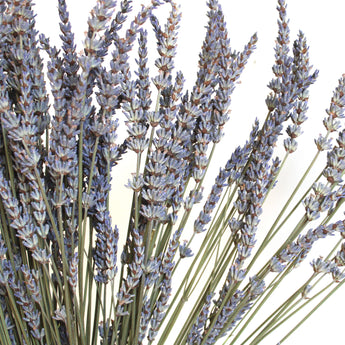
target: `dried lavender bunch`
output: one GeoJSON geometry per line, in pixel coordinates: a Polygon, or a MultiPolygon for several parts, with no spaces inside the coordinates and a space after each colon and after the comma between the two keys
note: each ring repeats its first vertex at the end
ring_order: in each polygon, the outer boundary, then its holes
{"type": "MultiPolygon", "coordinates": [[[[153,0],[134,14],[132,1],[98,0],[89,14],[82,52],[78,53],[66,1],[58,0],[61,50],[35,29],[35,18],[32,1],[0,1],[0,344],[99,344],[108,345],[159,344],[263,344],[284,322],[293,318],[296,324],[286,335],[273,338],[281,343],[345,282],[345,221],[342,214],[345,195],[343,176],[345,169],[345,129],[342,122],[345,108],[345,77],[340,78],[323,121],[326,132],[315,139],[316,152],[308,168],[269,229],[261,228],[260,221],[266,214],[264,204],[277,183],[284,164],[298,148],[297,139],[307,118],[309,89],[319,74],[310,64],[306,37],[301,30],[291,48],[286,1],[278,0],[278,35],[275,48],[274,76],[268,85],[270,92],[266,99],[268,113],[263,121],[257,118],[245,144],[237,147],[215,178],[207,199],[203,200],[204,186],[216,147],[224,135],[234,89],[257,43],[257,34],[253,35],[241,52],[232,48],[221,3],[217,0],[209,0],[205,38],[201,48],[196,81],[190,91],[184,89],[185,77],[174,67],[182,12],[176,0],[153,0]],[[129,206],[127,231],[115,224],[120,215],[112,209],[112,178],[116,179],[127,159],[136,163],[124,189],[133,195],[129,206]],[[287,279],[302,267],[306,258],[311,262],[312,271],[289,296],[279,294],[287,279]],[[315,242],[334,236],[334,250],[311,257],[315,242]],[[326,151],[324,167],[315,180],[308,177],[322,151],[326,151]],[[260,318],[260,308],[269,304],[274,293],[280,296],[280,305],[260,318]],[[151,54],[150,33],[156,38],[157,55],[151,54]],[[163,6],[170,8],[166,19],[160,19],[158,11],[163,6]],[[127,129],[124,140],[117,139],[124,123],[127,129]],[[280,145],[286,150],[282,157],[275,149],[280,145]],[[285,225],[292,219],[297,223],[292,228],[285,225]],[[137,56],[132,67],[130,54],[137,56]],[[247,331],[250,323],[255,331],[247,331]]],[[[123,191],[116,191],[115,197],[121,198],[123,191]]]]}

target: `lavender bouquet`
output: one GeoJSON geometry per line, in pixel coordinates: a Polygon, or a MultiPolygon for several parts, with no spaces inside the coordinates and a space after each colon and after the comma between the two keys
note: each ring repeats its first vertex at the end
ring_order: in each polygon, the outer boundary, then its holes
{"type": "Polygon", "coordinates": [[[77,53],[65,0],[57,0],[62,44],[60,50],[35,29],[35,17],[31,0],[0,0],[0,344],[92,345],[183,344],[267,344],[267,340],[282,343],[345,282],[345,240],[343,208],[345,189],[342,177],[345,167],[345,129],[341,121],[345,108],[345,75],[340,78],[323,121],[325,131],[315,139],[316,149],[308,168],[269,228],[260,227],[260,220],[271,212],[263,205],[278,181],[284,164],[296,150],[308,110],[309,87],[316,81],[319,72],[310,65],[307,41],[303,33],[299,33],[291,48],[285,0],[278,0],[278,35],[274,51],[273,79],[268,83],[267,116],[256,120],[246,140],[228,155],[228,160],[215,177],[206,175],[229,118],[232,94],[246,64],[255,49],[257,38],[255,33],[240,52],[231,48],[221,4],[216,0],[208,0],[208,22],[200,55],[196,81],[191,90],[185,90],[183,73],[173,70],[181,12],[174,0],[153,0],[133,16],[131,1],[98,0],[89,17],[83,52],[77,53]],[[132,194],[126,229],[114,224],[121,215],[111,208],[112,198],[122,198],[123,190],[111,190],[111,179],[117,179],[118,168],[129,160],[136,163],[124,189],[132,194]],[[284,294],[284,285],[299,268],[306,272],[296,287],[284,294]],[[308,255],[316,242],[328,241],[331,235],[332,247],[327,253],[308,255]],[[148,56],[148,38],[152,31],[155,36],[158,53],[153,65],[148,56]],[[318,158],[325,161],[316,179],[309,177],[318,158]],[[156,16],[160,7],[169,7],[168,17],[162,20],[156,16]],[[283,335],[274,331],[292,320],[291,329],[283,335]],[[127,128],[125,139],[118,139],[124,123],[127,128]],[[215,181],[208,191],[205,176],[215,181]],[[275,148],[284,147],[284,155],[277,154],[275,148]]]}

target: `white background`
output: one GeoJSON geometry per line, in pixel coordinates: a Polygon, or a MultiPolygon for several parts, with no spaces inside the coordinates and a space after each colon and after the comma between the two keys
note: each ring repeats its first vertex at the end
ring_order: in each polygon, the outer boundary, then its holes
{"type": "MultiPolygon", "coordinates": [[[[320,133],[325,133],[321,123],[338,80],[345,71],[345,31],[344,22],[345,4],[343,0],[314,1],[308,0],[288,0],[288,15],[290,19],[291,41],[295,39],[299,29],[305,33],[310,47],[310,56],[311,64],[321,71],[317,83],[310,88],[309,119],[303,128],[305,133],[299,141],[299,149],[285,167],[286,173],[282,174],[280,187],[275,192],[265,216],[270,214],[274,216],[275,208],[294,187],[294,183],[303,172],[315,152],[313,140],[320,133]]],[[[268,90],[266,86],[272,77],[271,67],[274,62],[274,44],[277,33],[277,20],[276,1],[272,0],[259,1],[255,0],[243,0],[239,1],[220,0],[225,14],[232,46],[237,50],[242,49],[254,32],[258,33],[259,40],[256,49],[247,66],[233,95],[231,119],[225,129],[226,135],[216,157],[209,175],[212,181],[220,166],[226,162],[235,146],[243,144],[247,137],[255,117],[263,120],[266,114],[265,100],[268,90]]],[[[179,36],[176,65],[184,74],[187,81],[186,87],[191,88],[196,77],[198,56],[205,32],[206,16],[206,1],[194,0],[179,0],[183,14],[179,36]]],[[[345,344],[345,339],[343,335],[345,303],[345,291],[343,289],[329,301],[329,305],[323,307],[283,344],[296,345],[345,344]]],[[[37,29],[50,37],[53,43],[60,46],[58,28],[57,0],[36,0],[37,29]]],[[[87,28],[86,20],[95,0],[71,0],[67,2],[73,29],[76,35],[78,50],[82,50],[82,41],[87,28]]],[[[126,229],[127,206],[130,201],[130,195],[120,194],[115,190],[113,205],[117,214],[126,214],[122,219],[115,215],[114,220],[122,229],[126,229]]],[[[127,171],[120,170],[114,176],[114,182],[119,189],[127,180],[127,171]]],[[[262,344],[275,345],[280,338],[273,337],[262,344]]],[[[125,165],[129,171],[135,171],[130,162],[126,161],[125,165]]],[[[149,1],[134,1],[135,6],[149,1]]],[[[167,11],[162,9],[161,14],[166,15],[167,11]]],[[[317,251],[313,257],[319,256],[317,251]]],[[[310,270],[305,274],[309,276],[310,270]]]]}

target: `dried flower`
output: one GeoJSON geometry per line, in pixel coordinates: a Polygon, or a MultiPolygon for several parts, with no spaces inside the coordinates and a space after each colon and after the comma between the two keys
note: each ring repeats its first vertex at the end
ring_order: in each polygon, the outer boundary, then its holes
{"type": "Polygon", "coordinates": [[[270,92],[266,99],[268,113],[263,121],[256,119],[248,140],[232,152],[225,152],[228,159],[209,188],[205,183],[213,155],[229,120],[233,92],[248,61],[256,47],[257,35],[253,34],[241,52],[233,49],[220,0],[209,0],[204,40],[201,47],[195,84],[188,90],[184,75],[177,70],[178,34],[182,20],[179,4],[173,0],[154,0],[141,7],[131,0],[97,0],[89,15],[82,51],[78,54],[66,1],[58,0],[61,48],[53,45],[48,37],[37,33],[32,1],[0,0],[0,344],[7,344],[153,344],[164,345],[171,340],[177,344],[214,344],[227,334],[229,344],[266,342],[266,336],[325,291],[327,295],[317,307],[345,282],[345,220],[339,217],[345,198],[345,132],[343,125],[345,98],[345,75],[340,78],[323,121],[326,131],[316,139],[317,154],[269,230],[260,221],[271,213],[265,202],[279,181],[281,171],[290,154],[299,149],[298,141],[303,133],[302,125],[308,118],[309,87],[316,81],[319,72],[310,66],[309,49],[305,35],[301,30],[290,49],[290,31],[286,0],[278,0],[278,34],[274,51],[273,79],[268,83],[270,92]],[[338,244],[329,255],[311,260],[312,274],[276,309],[270,303],[271,293],[279,297],[279,289],[286,277],[310,255],[317,241],[333,236],[338,244]],[[121,180],[119,165],[128,166],[127,156],[136,163],[125,187],[133,194],[125,230],[116,224],[122,216],[118,208],[112,208],[112,197],[122,198],[121,186],[112,191],[112,180],[121,180]],[[325,165],[315,181],[309,181],[309,172],[322,151],[327,151],[325,165]],[[263,303],[273,308],[271,316],[264,319],[260,316],[252,334],[244,333],[248,324],[256,321],[263,303]],[[158,56],[151,61],[151,34],[155,35],[158,56]],[[183,327],[173,334],[175,322],[185,316],[183,327]],[[166,22],[161,21],[159,6],[168,8],[166,22]],[[124,245],[118,262],[118,246],[122,237],[124,245]],[[293,206],[289,205],[298,194],[304,196],[293,206]],[[282,146],[286,152],[283,158],[275,146],[282,146]],[[46,52],[46,69],[40,52],[46,52]],[[187,302],[191,313],[183,315],[187,302]],[[205,191],[209,196],[200,207],[205,191]],[[137,46],[136,59],[130,56],[137,46]],[[282,241],[276,249],[275,237],[282,241]],[[296,218],[295,225],[286,222],[296,218]],[[330,281],[320,288],[325,278],[330,281]]]}

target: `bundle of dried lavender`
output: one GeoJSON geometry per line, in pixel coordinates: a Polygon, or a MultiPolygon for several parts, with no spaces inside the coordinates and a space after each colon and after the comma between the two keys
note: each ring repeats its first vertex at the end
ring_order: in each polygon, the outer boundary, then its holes
{"type": "Polygon", "coordinates": [[[84,344],[120,345],[153,344],[259,344],[286,321],[294,318],[296,326],[278,341],[283,342],[345,282],[345,222],[340,214],[345,198],[343,176],[345,169],[345,131],[342,121],[345,108],[345,76],[340,79],[323,123],[327,132],[314,140],[318,151],[269,230],[260,227],[260,220],[265,216],[264,203],[277,182],[284,164],[298,147],[297,139],[307,118],[309,87],[317,80],[318,70],[313,71],[309,61],[309,51],[305,35],[300,31],[290,52],[290,33],[285,0],[278,0],[278,35],[275,48],[274,77],[268,85],[270,92],[266,99],[268,114],[261,124],[257,119],[246,143],[235,150],[217,176],[208,196],[193,220],[194,212],[203,199],[204,182],[215,151],[229,119],[232,94],[240,76],[257,43],[256,33],[240,52],[231,47],[223,11],[219,0],[208,0],[206,35],[201,50],[196,81],[190,92],[184,89],[184,75],[175,69],[175,58],[181,14],[178,4],[172,0],[153,0],[131,19],[132,1],[98,0],[89,17],[83,52],[78,54],[65,0],[58,0],[62,46],[61,51],[35,29],[35,18],[32,1],[0,0],[0,344],[84,344]],[[119,216],[110,211],[111,180],[116,177],[116,165],[125,164],[127,156],[137,162],[126,186],[132,194],[127,233],[112,222],[119,216]],[[279,293],[286,280],[307,257],[316,241],[331,236],[337,238],[332,251],[312,260],[310,274],[290,296],[281,295],[281,304],[260,318],[261,307],[270,304],[272,295],[279,293]],[[309,174],[322,151],[327,151],[325,166],[313,182],[309,174]],[[150,29],[156,39],[158,56],[153,63],[149,60],[148,45],[150,29]],[[155,15],[160,6],[170,7],[165,24],[155,15]],[[116,134],[123,121],[127,128],[126,138],[121,142],[116,134]],[[136,65],[132,67],[129,53],[138,47],[136,65]],[[285,147],[286,155],[275,157],[277,144],[285,147]],[[284,226],[291,219],[297,220],[293,229],[284,226]],[[47,70],[45,74],[42,51],[47,57],[47,70]],[[120,239],[124,243],[122,252],[118,253],[120,239]],[[201,246],[195,246],[196,238],[201,238],[201,246]],[[47,77],[50,84],[50,93],[46,87],[47,77]],[[281,143],[277,138],[286,135],[281,143]]]}

